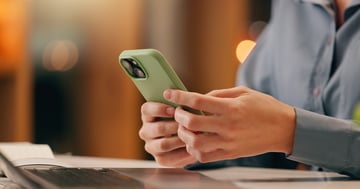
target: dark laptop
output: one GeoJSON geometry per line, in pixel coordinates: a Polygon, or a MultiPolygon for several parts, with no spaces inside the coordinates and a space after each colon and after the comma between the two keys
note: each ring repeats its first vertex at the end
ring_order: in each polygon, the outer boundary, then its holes
{"type": "Polygon", "coordinates": [[[0,151],[0,159],[1,167],[10,179],[24,188],[31,189],[54,189],[77,188],[86,189],[90,188],[105,189],[166,189],[233,189],[237,188],[233,183],[216,180],[196,172],[189,171],[179,168],[68,168],[53,166],[15,167],[0,151]]]}

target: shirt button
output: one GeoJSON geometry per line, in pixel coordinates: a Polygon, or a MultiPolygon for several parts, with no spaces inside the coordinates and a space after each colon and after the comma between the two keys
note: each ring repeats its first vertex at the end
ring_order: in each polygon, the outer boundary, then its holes
{"type": "Polygon", "coordinates": [[[318,96],[320,93],[320,88],[319,87],[315,87],[313,90],[313,94],[314,96],[318,96]]]}

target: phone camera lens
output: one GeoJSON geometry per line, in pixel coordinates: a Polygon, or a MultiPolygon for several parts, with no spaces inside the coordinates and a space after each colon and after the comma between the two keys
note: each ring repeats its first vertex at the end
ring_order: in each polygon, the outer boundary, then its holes
{"type": "Polygon", "coordinates": [[[145,78],[146,76],[144,72],[138,67],[134,67],[134,71],[135,75],[139,78],[145,78]]]}
{"type": "Polygon", "coordinates": [[[127,59],[123,59],[122,58],[121,63],[126,70],[131,76],[135,76],[132,64],[130,63],[132,62],[127,59]]]}
{"type": "Polygon", "coordinates": [[[122,65],[128,73],[130,75],[135,78],[146,78],[146,74],[145,73],[136,61],[132,59],[122,59],[121,62],[122,65]]]}

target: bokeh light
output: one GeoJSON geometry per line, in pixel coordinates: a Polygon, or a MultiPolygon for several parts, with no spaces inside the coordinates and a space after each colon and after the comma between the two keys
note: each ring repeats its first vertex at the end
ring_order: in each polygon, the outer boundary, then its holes
{"type": "Polygon", "coordinates": [[[236,56],[240,63],[243,63],[246,59],[250,53],[251,51],[254,47],[256,43],[254,41],[250,40],[243,40],[237,45],[236,52],[236,56]]]}
{"type": "Polygon", "coordinates": [[[45,68],[46,69],[50,71],[66,71],[71,69],[78,61],[79,54],[78,49],[78,48],[74,42],[69,40],[56,40],[48,43],[48,44],[44,50],[43,55],[43,64],[45,68]]]}
{"type": "Polygon", "coordinates": [[[256,21],[252,23],[249,28],[249,35],[252,40],[257,40],[260,35],[265,28],[266,28],[267,24],[267,22],[261,21],[256,21]]]}

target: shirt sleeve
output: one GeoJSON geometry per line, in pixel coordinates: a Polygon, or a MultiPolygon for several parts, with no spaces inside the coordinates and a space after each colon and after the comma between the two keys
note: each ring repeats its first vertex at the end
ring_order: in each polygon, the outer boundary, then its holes
{"type": "Polygon", "coordinates": [[[301,109],[296,108],[296,126],[293,150],[291,155],[288,156],[289,159],[307,164],[318,166],[330,170],[355,177],[360,177],[360,126],[353,121],[333,118],[301,109]]]}

